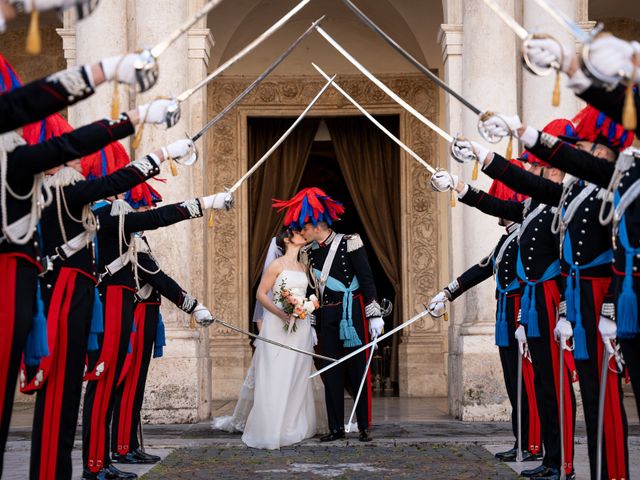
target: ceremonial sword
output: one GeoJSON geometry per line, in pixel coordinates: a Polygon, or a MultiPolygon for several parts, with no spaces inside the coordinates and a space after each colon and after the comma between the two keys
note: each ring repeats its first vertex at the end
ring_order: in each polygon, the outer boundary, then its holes
{"type": "Polygon", "coordinates": [[[516,461],[521,463],[523,459],[522,446],[522,399],[523,363],[524,347],[522,354],[518,348],[517,377],[517,445],[516,461]]]}
{"type": "Polygon", "coordinates": [[[597,459],[596,480],[601,480],[602,460],[603,432],[604,413],[606,394],[606,386],[608,370],[610,360],[613,356],[613,354],[609,352],[605,346],[603,354],[601,372],[599,397],[598,410],[597,437],[597,459]]]}
{"type": "Polygon", "coordinates": [[[313,67],[328,81],[331,81],[333,87],[355,106],[358,110],[381,130],[391,139],[413,158],[425,168],[433,175],[437,170],[435,169],[418,155],[409,147],[400,140],[376,119],[334,81],[332,81],[328,75],[318,66],[314,63],[312,63],[313,67]]]}
{"type": "MultiPolygon", "coordinates": [[[[200,139],[206,132],[220,121],[238,104],[247,96],[274,70],[296,49],[299,44],[315,30],[315,26],[320,24],[324,19],[324,15],[317,20],[290,45],[276,60],[239,95],[212,119],[198,132],[190,138],[193,143],[200,139]]],[[[181,164],[188,166],[194,164],[198,158],[198,152],[194,145],[192,152],[186,156],[186,160],[180,161],[181,164]]]]}
{"type": "Polygon", "coordinates": [[[566,455],[564,442],[566,433],[564,427],[564,382],[565,378],[564,365],[564,352],[566,344],[566,340],[560,335],[559,342],[559,379],[558,383],[559,387],[559,419],[560,441],[560,452],[561,456],[560,471],[560,479],[562,480],[566,479],[565,460],[565,455],[566,455]]]}
{"type": "Polygon", "coordinates": [[[484,121],[493,116],[497,116],[495,113],[481,109],[474,105],[453,89],[402,47],[368,17],[354,4],[349,0],[342,0],[343,3],[363,22],[389,45],[401,55],[418,70],[445,91],[455,98],[475,114],[479,116],[478,125],[478,130],[481,136],[490,143],[498,143],[502,138],[497,136],[491,135],[482,127],[484,121]]]}
{"type": "Polygon", "coordinates": [[[288,345],[270,339],[257,334],[255,334],[217,318],[213,318],[211,323],[217,323],[236,332],[246,335],[254,339],[263,341],[270,344],[306,355],[326,361],[336,361],[333,358],[310,352],[288,345]]]}
{"type": "Polygon", "coordinates": [[[455,138],[428,119],[409,104],[377,78],[367,69],[361,64],[321,27],[317,25],[316,29],[319,34],[346,59],[371,81],[375,84],[395,101],[415,117],[447,141],[450,145],[450,149],[451,155],[459,161],[463,163],[464,159],[457,157],[453,148],[454,141],[461,139],[459,136],[455,138]]]}

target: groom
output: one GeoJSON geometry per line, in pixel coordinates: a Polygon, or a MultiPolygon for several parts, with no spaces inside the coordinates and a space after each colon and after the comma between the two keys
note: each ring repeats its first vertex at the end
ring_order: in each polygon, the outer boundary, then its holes
{"type": "MultiPolygon", "coordinates": [[[[301,191],[288,201],[276,201],[273,205],[281,211],[287,209],[283,223],[293,229],[299,229],[307,242],[308,265],[322,305],[317,313],[317,326],[320,336],[320,348],[323,354],[337,359],[369,341],[369,335],[374,338],[381,334],[384,326],[372,273],[362,241],[358,234],[348,235],[337,234],[329,227],[344,211],[344,207],[318,188],[308,188],[301,191]]],[[[345,367],[353,394],[357,393],[367,362],[367,353],[364,352],[329,370],[324,374],[325,394],[330,433],[320,439],[324,442],[345,438],[344,423],[344,389],[345,367]]],[[[360,441],[366,442],[372,440],[369,431],[370,393],[370,381],[363,391],[356,412],[360,441]]]]}

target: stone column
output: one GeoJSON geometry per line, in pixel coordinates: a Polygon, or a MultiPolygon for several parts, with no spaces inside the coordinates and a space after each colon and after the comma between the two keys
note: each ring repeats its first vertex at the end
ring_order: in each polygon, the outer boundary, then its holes
{"type": "MultiPolygon", "coordinates": [[[[449,409],[452,414],[464,420],[506,418],[506,400],[497,348],[494,343],[495,303],[493,282],[486,282],[467,293],[452,305],[449,338],[449,409]]],[[[463,31],[449,24],[442,27],[441,39],[447,81],[478,108],[513,111],[517,109],[516,37],[510,30],[498,21],[492,11],[480,0],[466,0],[462,7],[463,31]],[[462,56],[456,53],[463,48],[462,56]]],[[[497,225],[497,219],[486,216],[473,209],[460,205],[451,211],[450,235],[451,263],[450,279],[454,278],[487,255],[500,236],[501,230],[497,225]]],[[[476,140],[481,140],[477,130],[477,115],[450,98],[448,110],[448,127],[453,134],[460,132],[476,140]]],[[[451,169],[467,181],[471,180],[472,165],[459,166],[451,162],[451,169]]],[[[491,182],[489,178],[480,173],[476,186],[487,189],[491,182]]],[[[499,3],[513,14],[514,0],[503,0],[499,3]]],[[[491,148],[503,153],[507,144],[503,144],[491,148]]]]}
{"type": "MultiPolygon", "coordinates": [[[[556,118],[564,118],[571,119],[577,112],[581,103],[573,93],[573,92],[563,87],[566,82],[566,76],[562,75],[561,82],[560,107],[553,107],[551,103],[553,90],[555,82],[555,72],[547,76],[536,76],[523,67],[522,86],[522,117],[523,122],[541,130],[547,123],[556,118]]],[[[525,1],[523,5],[523,26],[529,31],[549,34],[564,44],[568,45],[575,43],[575,39],[569,34],[543,10],[535,2],[525,1]]],[[[572,18],[577,19],[579,0],[556,0],[553,5],[567,14],[572,18]]],[[[504,112],[511,114],[516,112],[504,112]]]]}

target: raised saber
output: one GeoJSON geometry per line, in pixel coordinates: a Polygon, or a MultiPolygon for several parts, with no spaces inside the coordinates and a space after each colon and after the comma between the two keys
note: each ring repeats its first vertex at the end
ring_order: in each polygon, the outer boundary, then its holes
{"type": "Polygon", "coordinates": [[[312,0],[302,0],[302,1],[264,32],[240,51],[216,69],[210,74],[194,86],[180,94],[177,98],[178,103],[186,100],[201,88],[205,86],[254,49],[281,28],[291,18],[309,3],[312,0]]]}
{"type": "Polygon", "coordinates": [[[569,33],[582,43],[587,43],[592,40],[592,36],[588,33],[584,31],[562,11],[557,7],[552,6],[551,4],[544,0],[534,0],[539,6],[549,14],[552,18],[569,33]]]}
{"type": "Polygon", "coordinates": [[[238,104],[247,96],[274,70],[297,48],[300,43],[314,31],[315,27],[321,23],[326,16],[324,15],[317,20],[290,45],[276,60],[239,95],[210,121],[197,133],[191,139],[194,143],[204,135],[207,131],[221,120],[238,104]]]}
{"type": "Polygon", "coordinates": [[[253,175],[256,171],[286,139],[303,119],[332,83],[336,76],[335,74],[323,87],[294,122],[287,130],[261,158],[228,190],[228,194],[231,195],[249,178],[253,175]]]}
{"type": "MultiPolygon", "coordinates": [[[[418,155],[409,147],[400,140],[377,120],[334,81],[332,81],[332,86],[348,100],[366,117],[406,152],[432,174],[436,173],[436,170],[418,155]]],[[[311,63],[314,67],[328,82],[331,78],[318,66],[314,63],[311,63]]]]}
{"type": "Polygon", "coordinates": [[[270,344],[302,354],[327,361],[335,361],[335,359],[304,350],[288,345],[283,344],[274,340],[253,333],[214,317],[213,322],[221,325],[234,331],[248,336],[254,339],[263,341],[270,344]]]}
{"type": "Polygon", "coordinates": [[[378,337],[374,340],[362,346],[350,353],[344,356],[323,368],[311,374],[309,378],[313,378],[340,364],[367,349],[371,347],[375,342],[379,342],[414,323],[427,315],[430,315],[430,311],[426,310],[418,314],[384,334],[378,337]]]}
{"type": "Polygon", "coordinates": [[[174,43],[192,27],[196,23],[213,9],[220,4],[224,0],[211,0],[203,6],[195,16],[185,21],[182,25],[172,32],[172,34],[166,39],[157,44],[149,50],[152,57],[157,59],[174,43]]]}

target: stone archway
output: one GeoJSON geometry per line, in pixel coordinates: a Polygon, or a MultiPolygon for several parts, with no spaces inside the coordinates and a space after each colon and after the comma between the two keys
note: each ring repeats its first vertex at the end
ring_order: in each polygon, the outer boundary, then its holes
{"type": "MultiPolygon", "coordinates": [[[[428,173],[403,152],[401,156],[402,213],[401,224],[402,237],[403,293],[402,304],[405,317],[413,315],[426,296],[436,291],[440,282],[440,260],[447,255],[446,242],[442,242],[444,234],[438,227],[445,201],[432,193],[428,187],[428,173]]],[[[247,142],[246,119],[250,116],[297,116],[321,88],[324,82],[316,78],[304,76],[270,77],[264,82],[236,109],[211,130],[207,144],[207,179],[209,191],[218,191],[234,183],[247,169],[247,142]]],[[[250,319],[246,299],[250,293],[248,277],[248,228],[247,193],[244,187],[237,192],[235,210],[217,215],[206,255],[207,260],[208,296],[217,313],[230,322],[246,328],[250,319]]],[[[400,396],[445,396],[447,391],[446,369],[447,341],[447,326],[428,318],[414,324],[404,335],[399,351],[400,396]]],[[[337,80],[353,97],[373,114],[398,114],[400,118],[400,135],[402,140],[421,156],[436,165],[438,145],[436,135],[394,103],[365,78],[344,75],[337,80]]],[[[251,353],[246,339],[215,324],[210,330],[210,346],[212,394],[213,399],[235,398],[249,363],[251,353]]],[[[438,93],[432,84],[419,75],[380,76],[390,87],[428,117],[438,118],[438,93]]],[[[215,115],[243,90],[251,80],[244,77],[225,77],[211,86],[208,93],[209,117],[215,115]]],[[[359,114],[338,92],[329,89],[312,110],[311,115],[334,116],[359,114]]]]}

